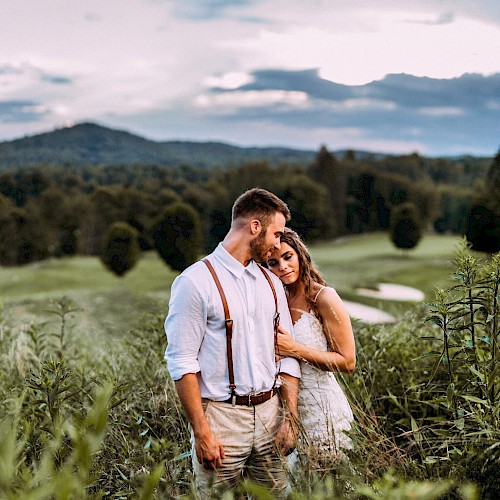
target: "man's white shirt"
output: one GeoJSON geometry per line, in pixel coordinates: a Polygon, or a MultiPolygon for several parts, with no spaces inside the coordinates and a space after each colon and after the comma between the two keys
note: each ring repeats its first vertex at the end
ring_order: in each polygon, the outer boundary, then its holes
{"type": "MultiPolygon", "coordinates": [[[[172,283],[168,315],[165,322],[165,328],[168,344],[165,354],[168,369],[174,381],[188,373],[196,373],[202,397],[218,401],[227,400],[230,396],[226,344],[225,317],[221,298],[213,278],[204,262],[197,262],[180,274],[172,283]]],[[[297,360],[287,357],[275,363],[273,321],[275,313],[275,302],[271,287],[257,264],[253,260],[245,267],[227,252],[221,244],[208,257],[218,276],[226,297],[233,326],[232,350],[236,393],[242,395],[270,390],[274,385],[279,386],[281,382],[276,377],[277,371],[300,378],[300,368],[297,360]]],[[[278,299],[278,307],[281,325],[293,335],[293,328],[282,284],[276,276],[268,272],[273,281],[278,299]]]]}

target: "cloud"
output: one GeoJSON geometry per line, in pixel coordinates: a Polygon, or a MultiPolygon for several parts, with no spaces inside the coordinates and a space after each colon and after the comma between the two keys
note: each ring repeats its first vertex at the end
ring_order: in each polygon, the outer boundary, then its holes
{"type": "Polygon", "coordinates": [[[239,91],[235,92],[206,95],[200,95],[195,101],[195,106],[202,108],[211,108],[217,110],[217,112],[225,112],[242,108],[266,108],[284,105],[286,107],[302,107],[307,105],[308,99],[307,95],[303,92],[280,90],[272,90],[258,91],[251,90],[247,91],[239,91]]]}
{"type": "Polygon", "coordinates": [[[419,109],[418,112],[424,115],[433,116],[460,116],[465,114],[464,109],[457,107],[441,107],[437,106],[435,107],[424,107],[419,109]]]}
{"type": "MultiPolygon", "coordinates": [[[[207,125],[212,132],[223,129],[236,128],[241,132],[254,128],[265,129],[288,130],[288,145],[297,134],[296,145],[305,147],[312,136],[325,137],[330,130],[329,140],[325,142],[336,147],[359,147],[363,144],[401,151],[406,146],[407,150],[430,154],[463,151],[493,150],[498,147],[498,135],[493,124],[500,122],[500,73],[487,77],[473,74],[451,79],[420,78],[409,75],[389,75],[382,80],[359,86],[342,85],[321,78],[316,70],[289,71],[277,70],[259,70],[247,75],[252,81],[235,88],[214,87],[197,97],[191,110],[196,116],[191,118],[207,125]]],[[[247,145],[252,134],[243,142],[247,145]]]]}
{"type": "MultiPolygon", "coordinates": [[[[251,82],[235,88],[227,88],[215,87],[211,89],[212,94],[230,94],[237,92],[241,101],[245,92],[250,93],[276,91],[301,93],[311,100],[333,101],[337,104],[336,110],[354,111],[360,109],[377,109],[394,110],[404,108],[413,108],[423,114],[444,115],[464,114],[464,109],[485,108],[495,108],[492,104],[500,100],[500,73],[486,77],[475,74],[464,74],[460,78],[444,79],[426,78],[403,74],[388,75],[381,80],[358,86],[341,85],[320,77],[317,70],[290,71],[280,70],[259,70],[250,74],[251,82]]],[[[214,101],[215,106],[223,101],[220,97],[214,101]]],[[[209,103],[210,99],[206,98],[205,103],[209,103]]]]}
{"type": "Polygon", "coordinates": [[[235,89],[252,82],[254,77],[243,72],[229,72],[224,74],[215,76],[210,76],[204,79],[204,82],[207,87],[211,87],[214,89],[235,89]]]}
{"type": "Polygon", "coordinates": [[[454,22],[456,17],[454,13],[450,11],[438,15],[437,18],[430,20],[429,19],[415,20],[415,19],[407,21],[409,23],[421,24],[426,25],[435,26],[439,26],[447,24],[454,22]]]}
{"type": "Polygon", "coordinates": [[[65,85],[73,83],[72,79],[67,77],[61,76],[42,74],[40,77],[41,80],[47,82],[57,85],[65,85]]]}
{"type": "Polygon", "coordinates": [[[47,83],[55,85],[68,85],[73,83],[73,78],[59,74],[51,73],[41,68],[31,64],[23,63],[18,65],[6,64],[0,66],[0,83],[2,86],[5,93],[9,93],[9,87],[18,88],[21,86],[29,84],[35,85],[38,83],[47,83]]]}
{"type": "Polygon", "coordinates": [[[351,96],[348,86],[336,83],[319,77],[317,69],[290,71],[275,69],[269,70],[257,70],[251,73],[252,82],[242,86],[238,90],[242,91],[257,90],[268,90],[273,89],[278,90],[299,91],[307,93],[311,97],[323,99],[333,99],[346,98],[351,96]]]}
{"type": "MultiPolygon", "coordinates": [[[[174,14],[182,18],[202,21],[224,17],[228,16],[228,13],[252,5],[256,0],[174,0],[174,14]]],[[[253,17],[249,17],[248,22],[255,22],[257,19],[253,17]]],[[[239,20],[246,19],[244,17],[239,20]]]]}
{"type": "Polygon", "coordinates": [[[84,19],[87,21],[91,23],[101,21],[101,17],[99,14],[95,14],[90,12],[87,12],[86,14],[85,12],[84,19]]]}
{"type": "Polygon", "coordinates": [[[325,79],[346,84],[363,84],[378,80],[391,73],[402,73],[439,78],[457,77],[466,72],[489,74],[500,71],[500,63],[490,56],[500,50],[499,24],[491,20],[487,23],[474,17],[456,13],[453,22],[443,23],[446,17],[436,2],[427,1],[424,6],[408,6],[407,2],[398,2],[396,6],[386,1],[368,3],[362,11],[343,2],[321,3],[319,9],[307,3],[289,10],[295,16],[295,21],[282,12],[288,10],[281,0],[276,7],[277,14],[269,14],[268,24],[256,32],[238,34],[223,41],[224,47],[245,54],[245,69],[253,70],[257,68],[298,70],[307,67],[318,68],[325,79]],[[433,24],[421,23],[433,19],[433,24]],[[414,22],[408,24],[409,14],[414,22]],[[434,24],[437,18],[442,24],[434,24]]]}
{"type": "Polygon", "coordinates": [[[455,16],[453,12],[446,12],[442,14],[434,21],[433,25],[440,25],[447,24],[451,23],[455,21],[455,16]]]}
{"type": "Polygon", "coordinates": [[[15,75],[20,74],[23,72],[21,68],[10,64],[5,64],[0,66],[0,75],[10,75],[14,74],[15,75]]]}
{"type": "Polygon", "coordinates": [[[3,102],[0,102],[0,123],[23,123],[37,121],[41,119],[42,115],[46,112],[45,108],[35,101],[7,101],[3,102]]]}
{"type": "Polygon", "coordinates": [[[67,122],[96,121],[158,139],[209,139],[253,145],[278,144],[314,148],[321,142],[342,147],[383,144],[426,148],[426,152],[440,152],[458,148],[488,151],[498,147],[499,116],[500,59],[493,54],[500,53],[500,2],[496,0],[379,0],[362,4],[348,0],[151,0],[129,0],[125,8],[121,0],[73,2],[18,0],[4,4],[0,21],[0,102],[9,103],[8,120],[27,120],[0,124],[0,140],[62,126],[67,122]]]}

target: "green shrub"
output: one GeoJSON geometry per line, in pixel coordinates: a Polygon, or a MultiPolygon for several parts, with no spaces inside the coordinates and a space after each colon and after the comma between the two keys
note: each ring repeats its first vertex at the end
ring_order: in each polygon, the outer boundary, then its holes
{"type": "Polygon", "coordinates": [[[138,262],[140,255],[140,249],[138,237],[138,232],[128,224],[123,222],[116,222],[111,225],[104,238],[101,259],[106,268],[113,272],[118,276],[122,276],[133,268],[138,262]]]}
{"type": "Polygon", "coordinates": [[[402,203],[392,208],[390,218],[390,232],[391,240],[397,248],[406,249],[413,249],[418,243],[422,236],[422,230],[416,206],[412,203],[402,203]]]}
{"type": "Polygon", "coordinates": [[[467,221],[466,236],[473,246],[474,250],[492,253],[500,251],[500,208],[493,208],[490,199],[479,198],[471,204],[467,217],[467,221]]]}
{"type": "Polygon", "coordinates": [[[190,486],[189,463],[189,440],[187,426],[180,411],[173,385],[168,379],[164,363],[165,338],[161,325],[164,317],[147,316],[130,335],[129,340],[109,345],[101,352],[94,343],[86,344],[70,335],[70,320],[78,311],[67,298],[55,302],[51,309],[58,321],[29,326],[25,332],[15,331],[5,320],[0,323],[0,347],[2,351],[0,377],[0,407],[2,411],[0,422],[0,498],[100,498],[104,495],[123,498],[153,498],[152,494],[171,498],[187,492],[190,486]]]}
{"type": "MultiPolygon", "coordinates": [[[[436,290],[436,299],[430,305],[424,321],[419,310],[409,313],[403,321],[394,325],[361,327],[356,335],[358,346],[358,366],[355,375],[347,382],[356,415],[357,425],[354,431],[356,448],[352,460],[362,473],[374,479],[390,467],[404,477],[425,480],[450,479],[456,484],[465,481],[475,482],[479,487],[481,498],[498,498],[500,479],[497,464],[500,458],[500,390],[498,381],[499,365],[499,318],[500,255],[496,255],[486,262],[474,257],[465,241],[458,250],[455,262],[454,283],[446,290],[436,290]]],[[[456,494],[451,492],[449,498],[456,498],[456,494]]]]}
{"type": "Polygon", "coordinates": [[[201,226],[198,213],[189,205],[184,203],[179,202],[168,205],[157,222],[153,230],[153,237],[157,251],[162,258],[173,270],[182,271],[197,260],[202,246],[202,239],[201,226]]]}

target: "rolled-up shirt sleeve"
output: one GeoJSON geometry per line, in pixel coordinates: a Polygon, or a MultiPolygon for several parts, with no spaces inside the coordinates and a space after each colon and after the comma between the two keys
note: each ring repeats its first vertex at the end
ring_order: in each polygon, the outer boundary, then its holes
{"type": "Polygon", "coordinates": [[[201,294],[198,286],[188,276],[180,275],[175,280],[171,288],[171,295],[169,303],[169,309],[164,326],[168,342],[165,354],[165,358],[168,370],[173,380],[178,380],[188,373],[196,373],[200,371],[198,355],[204,336],[207,322],[207,305],[201,294]]]}

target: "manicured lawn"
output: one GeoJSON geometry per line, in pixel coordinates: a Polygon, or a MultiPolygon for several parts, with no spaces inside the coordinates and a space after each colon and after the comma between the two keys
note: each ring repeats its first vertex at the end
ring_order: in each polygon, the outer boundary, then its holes
{"type": "MultiPolygon", "coordinates": [[[[136,267],[122,278],[118,278],[106,270],[96,257],[78,257],[50,260],[26,266],[13,268],[0,268],[0,299],[3,303],[5,311],[15,315],[19,321],[25,322],[46,320],[50,301],[67,295],[80,310],[75,316],[79,328],[89,335],[122,337],[147,313],[167,313],[169,289],[176,274],[169,269],[153,251],[144,254],[136,267]]],[[[343,298],[376,306],[391,312],[400,311],[409,305],[358,297],[355,290],[358,286],[372,286],[379,282],[396,283],[415,287],[425,292],[427,301],[432,298],[435,286],[447,287],[450,282],[451,262],[459,237],[433,235],[424,237],[416,249],[406,253],[394,248],[385,232],[348,238],[338,241],[311,246],[311,253],[330,284],[336,288],[343,298]]]]}
{"type": "Polygon", "coordinates": [[[76,257],[50,260],[15,268],[0,268],[0,297],[6,313],[15,316],[18,322],[25,324],[44,321],[53,317],[45,312],[52,307],[51,302],[65,296],[71,299],[79,311],[73,315],[76,323],[74,330],[84,335],[92,337],[113,336],[122,337],[133,327],[140,322],[144,314],[167,311],[170,285],[176,275],[159,258],[155,252],[149,252],[144,254],[136,267],[122,278],[117,277],[106,270],[98,259],[93,257],[76,257]]]}
{"type": "Polygon", "coordinates": [[[59,295],[77,290],[102,291],[120,288],[128,289],[136,293],[145,293],[167,291],[175,275],[170,270],[158,257],[155,252],[147,252],[142,255],[141,259],[135,268],[123,277],[119,278],[107,271],[98,259],[93,257],[76,257],[48,260],[21,267],[10,268],[0,267],[0,295],[9,299],[44,296],[55,294],[59,295]]]}
{"type": "Polygon", "coordinates": [[[336,287],[339,292],[352,299],[356,288],[360,286],[373,286],[380,282],[395,283],[414,287],[424,291],[427,299],[433,297],[433,289],[437,286],[444,287],[448,285],[453,267],[451,262],[459,241],[459,237],[451,236],[431,235],[425,236],[416,248],[410,251],[404,252],[395,248],[386,233],[373,233],[375,234],[362,235],[338,241],[328,245],[323,244],[312,247],[310,251],[329,283],[336,287]]]}

